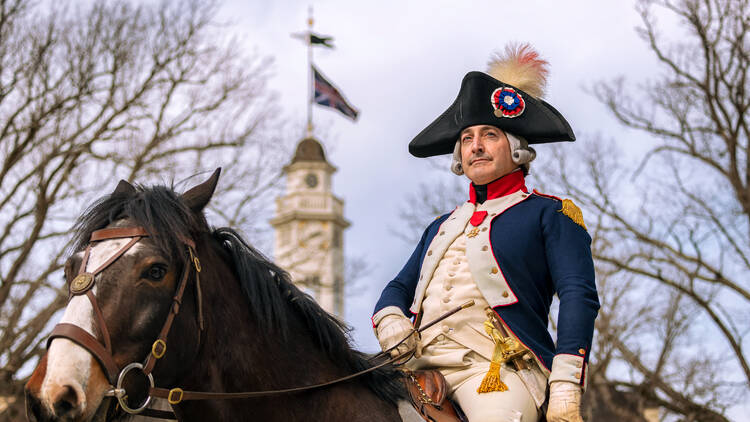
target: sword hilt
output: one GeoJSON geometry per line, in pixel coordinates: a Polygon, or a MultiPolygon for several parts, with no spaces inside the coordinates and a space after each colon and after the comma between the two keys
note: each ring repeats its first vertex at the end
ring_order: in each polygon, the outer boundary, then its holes
{"type": "Polygon", "coordinates": [[[512,363],[517,370],[526,369],[530,368],[524,358],[529,351],[526,347],[525,348],[515,336],[510,335],[504,324],[492,308],[488,307],[484,309],[488,318],[503,338],[502,351],[504,361],[512,363]]]}

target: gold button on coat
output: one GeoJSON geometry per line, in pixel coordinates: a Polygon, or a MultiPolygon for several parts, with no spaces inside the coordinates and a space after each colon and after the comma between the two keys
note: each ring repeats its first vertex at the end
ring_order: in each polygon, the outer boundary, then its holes
{"type": "Polygon", "coordinates": [[[491,270],[491,273],[494,274],[498,273],[498,269],[495,267],[494,266],[491,270]]]}

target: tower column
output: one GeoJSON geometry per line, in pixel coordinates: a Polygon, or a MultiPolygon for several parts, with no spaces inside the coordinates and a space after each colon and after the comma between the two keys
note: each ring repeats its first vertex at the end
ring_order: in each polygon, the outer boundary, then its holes
{"type": "Polygon", "coordinates": [[[270,222],[275,231],[274,257],[277,264],[289,272],[294,283],[309,294],[328,312],[343,317],[344,311],[344,273],[343,232],[350,224],[343,216],[344,201],[332,194],[332,175],[337,169],[326,160],[323,148],[319,141],[311,137],[307,137],[298,144],[295,154],[291,161],[283,170],[286,177],[286,192],[276,199],[276,214],[270,222]]]}

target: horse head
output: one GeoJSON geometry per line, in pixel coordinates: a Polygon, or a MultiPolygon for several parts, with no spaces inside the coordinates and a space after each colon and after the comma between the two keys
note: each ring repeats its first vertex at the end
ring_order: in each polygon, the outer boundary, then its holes
{"type": "Polygon", "coordinates": [[[120,413],[113,396],[120,396],[120,407],[137,408],[147,400],[151,372],[167,381],[178,373],[184,362],[191,362],[198,353],[203,322],[200,307],[199,261],[195,256],[195,241],[210,231],[202,212],[215,190],[220,169],[207,180],[180,195],[165,187],[137,188],[122,180],[113,192],[90,207],[76,223],[76,252],[66,261],[64,273],[71,296],[61,319],[50,338],[46,355],[41,359],[26,386],[27,416],[32,421],[97,421],[110,420],[120,413]]]}

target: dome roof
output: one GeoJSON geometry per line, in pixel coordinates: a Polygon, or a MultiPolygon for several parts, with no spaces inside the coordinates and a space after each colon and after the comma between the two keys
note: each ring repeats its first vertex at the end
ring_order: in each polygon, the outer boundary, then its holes
{"type": "Polygon", "coordinates": [[[308,161],[326,162],[325,153],[322,146],[319,141],[311,137],[301,140],[297,147],[293,158],[291,164],[302,161],[308,161]]]}

